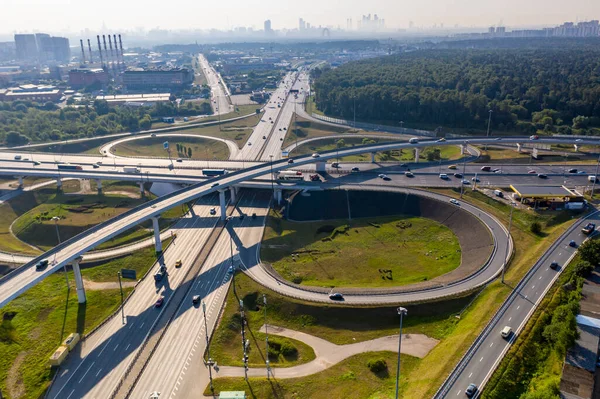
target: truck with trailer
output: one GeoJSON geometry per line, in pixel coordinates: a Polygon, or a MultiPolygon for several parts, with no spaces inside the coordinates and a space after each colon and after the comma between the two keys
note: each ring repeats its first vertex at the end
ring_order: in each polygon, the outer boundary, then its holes
{"type": "Polygon", "coordinates": [[[126,173],[139,173],[141,172],[139,168],[137,167],[123,167],[123,172],[126,173]]]}
{"type": "Polygon", "coordinates": [[[206,176],[212,177],[216,176],[220,176],[225,174],[228,172],[224,169],[203,169],[202,172],[203,175],[206,176]]]}
{"type": "Polygon", "coordinates": [[[296,181],[300,181],[304,180],[304,177],[302,172],[298,171],[289,170],[287,171],[281,171],[277,173],[277,179],[280,180],[296,181]]]}
{"type": "Polygon", "coordinates": [[[66,163],[68,164],[58,164],[57,167],[60,170],[82,170],[82,167],[79,165],[73,165],[66,163]]]}

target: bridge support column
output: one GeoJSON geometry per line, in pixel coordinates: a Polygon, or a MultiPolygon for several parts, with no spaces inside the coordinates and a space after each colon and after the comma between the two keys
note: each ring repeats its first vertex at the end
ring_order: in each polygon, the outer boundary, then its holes
{"type": "Polygon", "coordinates": [[[578,144],[574,144],[574,151],[577,152],[579,151],[579,147],[578,144]]]}
{"type": "Polygon", "coordinates": [[[316,171],[319,172],[325,172],[326,170],[326,162],[321,162],[323,161],[316,163],[316,171]]]}
{"type": "Polygon", "coordinates": [[[522,144],[520,143],[516,143],[517,147],[517,152],[520,153],[522,152],[522,144]]]}
{"type": "Polygon", "coordinates": [[[278,205],[280,205],[282,201],[282,190],[280,189],[275,189],[274,194],[274,199],[278,205]]]}
{"type": "Polygon", "coordinates": [[[463,144],[461,144],[460,147],[460,151],[461,155],[464,155],[466,151],[466,146],[463,144]]]}
{"type": "Polygon", "coordinates": [[[226,207],[225,194],[225,190],[219,190],[220,213],[221,220],[225,220],[226,218],[226,212],[227,208],[226,207]]]}
{"type": "Polygon", "coordinates": [[[236,199],[236,194],[237,190],[236,187],[232,186],[230,186],[230,199],[232,204],[235,203],[236,199]]]}
{"type": "Polygon", "coordinates": [[[23,178],[24,177],[20,176],[18,178],[18,184],[19,188],[22,188],[24,183],[23,182],[23,178]]]}
{"type": "Polygon", "coordinates": [[[419,148],[415,148],[415,163],[418,163],[419,162],[419,158],[420,152],[419,148]]]}
{"type": "Polygon", "coordinates": [[[162,252],[162,244],[160,236],[160,230],[158,220],[160,219],[157,217],[152,217],[152,221],[154,232],[155,250],[158,254],[162,252]]]}
{"type": "Polygon", "coordinates": [[[102,192],[102,181],[100,179],[96,179],[97,188],[98,194],[101,194],[102,192]]]}
{"type": "Polygon", "coordinates": [[[371,163],[375,163],[375,157],[376,153],[371,153],[371,163]]]}
{"type": "Polygon", "coordinates": [[[140,194],[143,198],[145,190],[144,189],[144,183],[142,182],[137,183],[139,184],[140,190],[140,194]]]}
{"type": "Polygon", "coordinates": [[[74,274],[76,286],[77,295],[79,303],[86,303],[86,297],[85,290],[79,265],[82,260],[81,255],[72,261],[72,266],[74,274]]]}
{"type": "Polygon", "coordinates": [[[59,176],[56,180],[57,187],[60,191],[62,188],[62,181],[60,177],[59,176]]]}

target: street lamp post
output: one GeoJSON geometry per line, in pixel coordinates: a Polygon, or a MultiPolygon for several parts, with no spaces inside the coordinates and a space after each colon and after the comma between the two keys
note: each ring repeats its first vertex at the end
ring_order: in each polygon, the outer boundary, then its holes
{"type": "Polygon", "coordinates": [[[204,320],[206,336],[206,339],[207,351],[209,372],[210,386],[211,391],[214,395],[214,391],[212,375],[212,360],[210,356],[209,341],[209,333],[207,324],[206,313],[206,305],[204,301],[203,300],[202,305],[204,320]]]}
{"type": "Polygon", "coordinates": [[[400,366],[401,343],[402,341],[402,332],[403,316],[407,314],[407,309],[402,307],[397,307],[397,311],[400,316],[399,342],[398,350],[397,365],[396,381],[395,398],[398,399],[399,388],[400,366]]]}
{"type": "Polygon", "coordinates": [[[600,165],[600,155],[599,153],[598,162],[595,171],[594,179],[592,184],[591,195],[591,199],[593,202],[593,198],[595,187],[596,182],[598,178],[598,173],[600,165]]]}
{"type": "Polygon", "coordinates": [[[515,205],[512,201],[510,205],[511,209],[509,219],[509,224],[507,232],[507,241],[504,261],[503,265],[501,278],[501,282],[504,283],[505,272],[507,264],[508,251],[510,239],[510,233],[512,225],[512,220],[514,208],[515,205]]]}
{"type": "MultiPolygon", "coordinates": [[[[489,115],[488,122],[486,138],[489,138],[490,130],[492,112],[493,112],[490,108],[489,113],[489,115]]],[[[487,151],[487,144],[486,142],[485,150],[487,151]]]]}
{"type": "MultiPolygon", "coordinates": [[[[464,185],[466,169],[466,162],[467,158],[465,154],[463,152],[463,169],[461,183],[461,188],[460,197],[462,200],[463,196],[464,190],[464,185]]],[[[465,141],[463,145],[464,145],[464,148],[465,152],[468,152],[468,141],[465,141]]]]}
{"type": "Polygon", "coordinates": [[[404,129],[403,127],[404,121],[400,121],[399,123],[401,128],[401,133],[404,133],[404,129]]]}
{"type": "Polygon", "coordinates": [[[273,166],[273,154],[269,155],[270,159],[271,181],[273,198],[275,198],[274,183],[273,166]]]}
{"type": "MultiPolygon", "coordinates": [[[[61,242],[60,235],[59,236],[58,221],[61,219],[57,216],[55,216],[50,219],[55,222],[55,227],[57,236],[58,244],[62,243],[61,242]]],[[[65,274],[67,287],[68,291],[70,291],[70,287],[69,282],[68,275],[66,267],[66,263],[63,267],[65,274]]],[[[55,255],[55,260],[56,258],[56,253],[55,255]]],[[[14,261],[14,256],[13,259],[14,261]]]]}
{"type": "Polygon", "coordinates": [[[266,361],[267,377],[269,380],[270,376],[270,372],[269,351],[268,331],[267,320],[267,301],[266,296],[267,295],[263,294],[264,314],[265,335],[266,335],[265,341],[266,345],[266,361]]]}
{"type": "Polygon", "coordinates": [[[241,299],[240,298],[239,302],[241,317],[241,329],[242,341],[243,353],[243,357],[245,376],[245,380],[248,381],[248,364],[247,347],[245,335],[245,316],[243,300],[241,299]]]}
{"type": "Polygon", "coordinates": [[[354,114],[353,127],[356,128],[356,98],[357,97],[353,96],[353,101],[354,105],[353,106],[354,114]]]}

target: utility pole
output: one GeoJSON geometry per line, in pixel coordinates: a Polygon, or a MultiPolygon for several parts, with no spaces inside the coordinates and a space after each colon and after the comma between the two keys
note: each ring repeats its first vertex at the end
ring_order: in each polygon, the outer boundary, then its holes
{"type": "Polygon", "coordinates": [[[207,362],[209,369],[210,389],[214,396],[214,391],[212,375],[212,368],[213,362],[210,356],[209,343],[209,333],[207,324],[206,313],[206,305],[204,301],[203,300],[202,305],[204,320],[206,336],[207,354],[208,358],[208,362],[207,362]]]}
{"type": "Polygon", "coordinates": [[[404,129],[403,127],[404,121],[400,121],[399,123],[401,128],[401,133],[404,133],[404,129]]]}
{"type": "Polygon", "coordinates": [[[120,289],[121,301],[121,307],[122,319],[122,323],[125,324],[124,305],[124,298],[122,286],[121,276],[121,272],[119,270],[118,275],[119,285],[120,289]]]}
{"type": "Polygon", "coordinates": [[[245,336],[245,317],[243,301],[241,298],[239,301],[241,317],[241,324],[242,322],[241,331],[242,339],[243,355],[244,369],[245,373],[245,377],[246,383],[248,380],[248,363],[247,348],[247,344],[245,336]]]}
{"type": "Polygon", "coordinates": [[[402,307],[397,307],[397,311],[400,316],[399,342],[398,350],[397,365],[396,381],[395,398],[398,399],[399,388],[400,366],[401,343],[402,341],[402,332],[403,316],[407,314],[407,309],[402,307]]]}
{"type": "MultiPolygon", "coordinates": [[[[488,122],[486,138],[489,138],[490,130],[492,112],[493,112],[490,108],[489,113],[489,115],[488,122]]],[[[487,151],[487,142],[485,146],[485,151],[487,151]]]]}
{"type": "Polygon", "coordinates": [[[512,225],[512,220],[514,208],[514,205],[511,201],[510,207],[511,205],[511,209],[509,219],[509,224],[507,234],[507,245],[505,253],[505,257],[503,265],[501,278],[501,282],[504,283],[505,270],[506,270],[507,263],[508,251],[510,240],[510,233],[512,225]]]}
{"type": "MultiPolygon", "coordinates": [[[[55,222],[55,227],[57,236],[58,244],[62,243],[61,242],[60,235],[59,236],[58,221],[61,219],[57,216],[55,216],[50,219],[55,222]]],[[[63,264],[63,268],[65,275],[68,293],[70,291],[70,287],[67,270],[66,267],[66,262],[64,266],[63,264]]],[[[55,260],[56,258],[56,253],[55,255],[55,260]]],[[[13,262],[14,260],[14,255],[13,257],[13,262]]]]}
{"type": "Polygon", "coordinates": [[[273,155],[269,155],[270,159],[271,178],[271,182],[272,188],[273,198],[275,198],[274,183],[273,166],[273,155]]]}
{"type": "Polygon", "coordinates": [[[354,106],[353,105],[354,111],[354,116],[353,127],[356,128],[356,98],[357,97],[353,96],[354,106]]]}
{"type": "MultiPolygon", "coordinates": [[[[460,197],[462,200],[463,196],[464,190],[464,185],[466,169],[466,160],[467,158],[465,154],[463,152],[463,169],[461,183],[461,188],[460,197]]],[[[463,145],[464,145],[464,152],[468,152],[468,141],[465,141],[463,145]]]]}
{"type": "Polygon", "coordinates": [[[595,188],[596,181],[598,180],[598,173],[600,165],[600,153],[599,155],[598,162],[596,168],[594,178],[594,180],[592,184],[591,195],[591,200],[593,201],[594,192],[595,188]]]}
{"type": "Polygon", "coordinates": [[[269,351],[268,331],[267,318],[267,301],[266,296],[267,295],[263,294],[264,314],[265,335],[266,335],[265,341],[266,347],[266,361],[267,377],[269,380],[270,376],[270,372],[269,351]]]}

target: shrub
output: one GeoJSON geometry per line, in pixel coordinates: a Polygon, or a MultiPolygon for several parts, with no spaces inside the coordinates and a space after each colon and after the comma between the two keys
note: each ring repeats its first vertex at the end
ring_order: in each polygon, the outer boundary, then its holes
{"type": "Polygon", "coordinates": [[[298,351],[296,347],[290,342],[288,341],[284,341],[281,346],[280,348],[280,352],[284,357],[288,357],[297,355],[298,351]]]}
{"type": "Polygon", "coordinates": [[[385,360],[380,358],[378,359],[372,359],[367,362],[367,366],[371,372],[372,371],[374,373],[378,373],[383,371],[387,369],[387,364],[385,360]]]}
{"type": "Polygon", "coordinates": [[[532,222],[530,226],[530,231],[534,234],[538,235],[541,234],[542,230],[542,227],[540,223],[538,222],[532,222]]]}

